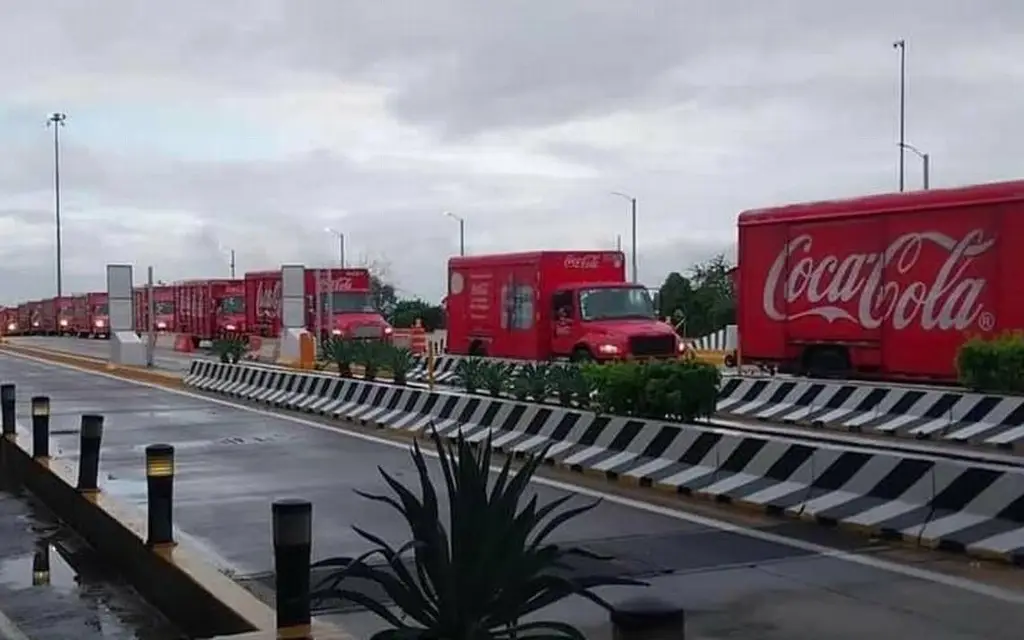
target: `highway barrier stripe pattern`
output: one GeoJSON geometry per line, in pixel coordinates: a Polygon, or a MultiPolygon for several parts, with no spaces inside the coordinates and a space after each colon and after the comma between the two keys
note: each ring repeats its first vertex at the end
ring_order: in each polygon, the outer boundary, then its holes
{"type": "Polygon", "coordinates": [[[557,465],[617,480],[754,508],[764,512],[843,526],[886,538],[902,538],[918,544],[1024,564],[1024,470],[915,455],[881,448],[846,446],[752,435],[701,425],[687,425],[596,414],[582,410],[370,382],[348,378],[194,360],[184,383],[197,389],[389,429],[418,433],[432,423],[448,438],[460,432],[476,443],[493,433],[493,447],[507,454],[533,453],[550,444],[549,458],[557,465]]]}
{"type": "Polygon", "coordinates": [[[717,413],[779,422],[803,424],[921,439],[934,439],[1009,448],[1024,439],[1024,397],[988,395],[958,390],[872,386],[837,382],[741,378],[730,378],[725,381],[717,405],[717,413]]]}

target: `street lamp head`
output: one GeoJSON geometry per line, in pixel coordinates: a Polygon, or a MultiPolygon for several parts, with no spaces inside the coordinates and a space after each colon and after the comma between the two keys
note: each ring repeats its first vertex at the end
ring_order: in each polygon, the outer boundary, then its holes
{"type": "Polygon", "coordinates": [[[445,211],[443,216],[451,218],[457,221],[462,221],[463,219],[459,216],[450,211],[445,211]]]}
{"type": "Polygon", "coordinates": [[[906,43],[904,39],[899,39],[901,40],[898,40],[893,43],[893,47],[897,49],[904,48],[906,43]]]}
{"type": "Polygon", "coordinates": [[[47,119],[47,126],[56,125],[63,126],[65,121],[67,117],[66,114],[58,112],[53,112],[47,119]]]}

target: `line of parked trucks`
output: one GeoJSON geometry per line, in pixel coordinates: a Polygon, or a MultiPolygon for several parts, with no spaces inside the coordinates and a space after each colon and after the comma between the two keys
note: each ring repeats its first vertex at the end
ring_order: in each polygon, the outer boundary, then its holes
{"type": "MultiPolygon", "coordinates": [[[[189,336],[194,344],[223,337],[252,335],[277,336],[281,329],[281,270],[246,273],[242,279],[193,280],[152,286],[152,306],[147,297],[147,286],[134,289],[134,321],[136,330],[145,331],[150,327],[149,308],[153,309],[153,328],[158,331],[189,336]]],[[[330,268],[326,269],[307,269],[305,278],[307,329],[328,335],[386,339],[393,329],[373,305],[370,274],[366,269],[330,268]]],[[[25,302],[2,310],[4,333],[8,335],[46,335],[88,338],[108,338],[110,329],[109,300],[105,291],[25,302]]]]}
{"type": "MultiPolygon", "coordinates": [[[[739,214],[737,267],[734,272],[739,348],[733,356],[741,363],[797,374],[894,379],[956,380],[955,359],[959,347],[972,336],[990,337],[1024,328],[1024,180],[945,189],[870,196],[752,210],[739,214]]],[[[567,357],[577,360],[675,357],[686,349],[671,327],[660,321],[648,290],[625,279],[624,255],[617,251],[546,251],[497,255],[460,256],[449,259],[446,305],[448,353],[539,360],[567,357]]],[[[155,328],[190,335],[196,342],[226,334],[279,335],[281,271],[247,273],[242,280],[203,280],[154,288],[155,328]]],[[[306,312],[309,331],[360,338],[387,338],[393,330],[373,306],[370,275],[363,269],[308,269],[306,275],[306,312]]],[[[106,293],[89,294],[31,302],[3,311],[7,334],[61,334],[102,337],[108,333],[108,307],[106,293]]],[[[137,327],[148,327],[147,307],[139,290],[135,306],[137,327]]]]}

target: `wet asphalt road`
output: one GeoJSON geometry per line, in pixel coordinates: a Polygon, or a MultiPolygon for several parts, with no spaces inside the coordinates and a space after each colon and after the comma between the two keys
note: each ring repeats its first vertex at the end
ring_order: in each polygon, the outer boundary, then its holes
{"type": "MultiPolygon", "coordinates": [[[[126,382],[0,355],[0,380],[18,384],[20,420],[27,420],[28,398],[35,394],[48,394],[53,404],[54,451],[61,457],[75,457],[79,414],[98,411],[108,416],[101,463],[103,489],[141,507],[144,503],[143,449],[150,443],[167,442],[177,447],[176,516],[182,535],[205,549],[213,560],[243,579],[270,571],[270,502],[279,497],[301,497],[314,502],[314,556],[356,555],[367,547],[350,529],[354,523],[393,542],[404,541],[404,528],[392,511],[354,495],[353,490],[386,491],[375,469],[381,465],[401,481],[416,482],[406,447],[395,447],[271,415],[225,406],[204,398],[150,389],[126,382]]],[[[773,541],[761,540],[634,506],[605,501],[595,510],[566,526],[557,537],[617,556],[624,573],[645,576],[654,592],[687,608],[689,637],[772,640],[894,638],[926,637],[936,640],[1019,637],[1024,621],[1024,592],[1012,602],[940,582],[860,564],[773,541]]],[[[573,623],[594,638],[608,637],[604,612],[588,603],[570,600],[546,612],[547,616],[573,623]]],[[[761,526],[761,531],[842,546],[870,554],[869,541],[847,539],[825,530],[790,521],[761,526]]],[[[359,611],[327,615],[360,637],[378,628],[372,615],[359,611]]],[[[545,501],[565,494],[562,490],[538,485],[535,489],[545,501]]],[[[624,589],[603,594],[614,600],[631,594],[624,589]]]]}
{"type": "MultiPolygon", "coordinates": [[[[185,637],[129,587],[117,578],[108,574],[90,548],[59,524],[29,496],[15,493],[11,487],[0,491],[0,611],[25,635],[34,640],[104,639],[113,640],[172,640],[185,637]],[[49,572],[35,574],[36,569],[46,566],[48,561],[49,572]]],[[[0,628],[0,638],[5,637],[4,629],[0,628]]]]}
{"type": "MultiPolygon", "coordinates": [[[[15,337],[10,339],[12,344],[53,350],[105,360],[109,359],[111,346],[109,340],[99,340],[62,337],[15,337]]],[[[188,370],[190,362],[197,357],[212,357],[202,353],[187,354],[176,352],[171,348],[163,347],[157,347],[154,353],[154,362],[155,368],[171,372],[182,373],[188,370]]]]}

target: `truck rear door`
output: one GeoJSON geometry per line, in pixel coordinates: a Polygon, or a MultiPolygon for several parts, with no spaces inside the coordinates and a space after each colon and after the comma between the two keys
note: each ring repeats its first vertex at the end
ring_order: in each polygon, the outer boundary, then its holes
{"type": "Polygon", "coordinates": [[[537,314],[536,303],[538,294],[537,265],[528,263],[519,265],[512,265],[505,273],[505,278],[499,289],[499,298],[501,302],[500,330],[505,334],[503,341],[506,347],[500,355],[515,358],[534,359],[538,357],[541,339],[548,340],[546,334],[542,339],[536,322],[537,314]]]}

